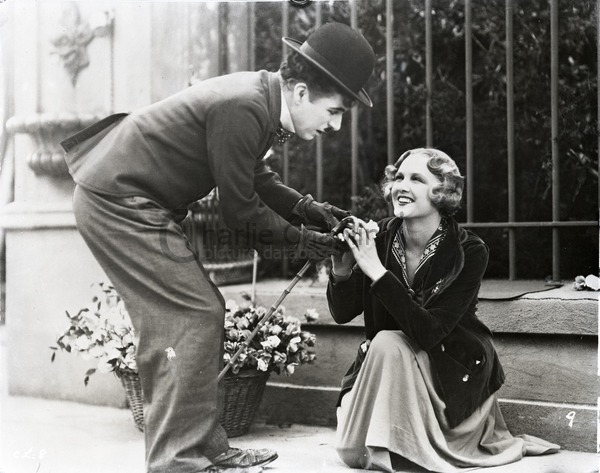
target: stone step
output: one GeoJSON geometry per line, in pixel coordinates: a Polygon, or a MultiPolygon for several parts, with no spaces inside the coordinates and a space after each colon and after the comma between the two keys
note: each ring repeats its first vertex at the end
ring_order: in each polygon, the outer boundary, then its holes
{"type": "MultiPolygon", "coordinates": [[[[541,437],[570,450],[596,452],[597,354],[597,327],[598,293],[573,291],[570,287],[551,288],[538,281],[485,281],[480,294],[479,317],[495,332],[495,343],[507,375],[505,384],[498,393],[508,427],[515,435],[525,433],[541,437]]],[[[314,364],[299,367],[292,377],[271,375],[258,415],[264,421],[280,424],[297,423],[332,426],[336,423],[335,408],[340,380],[354,358],[358,345],[364,340],[362,319],[358,317],[352,323],[341,326],[334,322],[328,311],[324,284],[301,280],[283,302],[287,313],[302,319],[306,309],[315,308],[321,316],[317,322],[303,325],[305,329],[315,333],[317,359],[314,364]]],[[[262,281],[255,286],[257,304],[268,307],[278,298],[290,281],[262,281]]],[[[220,287],[226,299],[240,299],[241,292],[252,292],[250,284],[220,287]]]]}

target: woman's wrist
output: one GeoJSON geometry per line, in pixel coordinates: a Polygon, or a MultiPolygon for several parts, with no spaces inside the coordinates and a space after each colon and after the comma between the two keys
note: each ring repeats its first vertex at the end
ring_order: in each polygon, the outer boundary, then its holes
{"type": "Polygon", "coordinates": [[[373,283],[377,281],[382,278],[385,273],[387,272],[386,268],[382,265],[377,265],[376,267],[370,268],[366,271],[363,270],[367,276],[371,279],[373,283]]]}

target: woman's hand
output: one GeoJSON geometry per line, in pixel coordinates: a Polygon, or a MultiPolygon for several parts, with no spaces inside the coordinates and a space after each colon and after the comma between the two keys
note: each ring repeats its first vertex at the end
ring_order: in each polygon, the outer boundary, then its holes
{"type": "Polygon", "coordinates": [[[366,276],[367,276],[374,282],[380,279],[386,271],[379,257],[375,244],[375,240],[376,232],[365,227],[363,220],[355,223],[352,228],[346,228],[343,233],[356,262],[366,276]]]}

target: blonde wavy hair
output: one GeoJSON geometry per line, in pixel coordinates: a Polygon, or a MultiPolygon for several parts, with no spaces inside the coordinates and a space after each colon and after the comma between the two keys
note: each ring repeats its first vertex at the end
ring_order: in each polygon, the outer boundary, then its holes
{"type": "Polygon", "coordinates": [[[429,193],[433,206],[437,208],[441,215],[445,217],[453,215],[460,207],[464,186],[464,178],[461,174],[454,160],[445,153],[439,150],[431,148],[417,148],[405,152],[397,159],[395,163],[387,166],[384,171],[384,178],[382,184],[383,196],[387,202],[391,202],[391,188],[399,168],[403,161],[410,155],[419,155],[427,159],[427,169],[440,180],[440,184],[432,188],[429,193]]]}

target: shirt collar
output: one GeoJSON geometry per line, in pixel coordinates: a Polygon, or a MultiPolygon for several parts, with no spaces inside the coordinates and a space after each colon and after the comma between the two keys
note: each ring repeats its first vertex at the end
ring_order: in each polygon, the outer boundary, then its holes
{"type": "Polygon", "coordinates": [[[281,97],[281,107],[280,122],[283,128],[287,131],[291,132],[295,132],[295,130],[291,116],[289,108],[286,102],[283,90],[283,85],[280,89],[281,97]]]}

